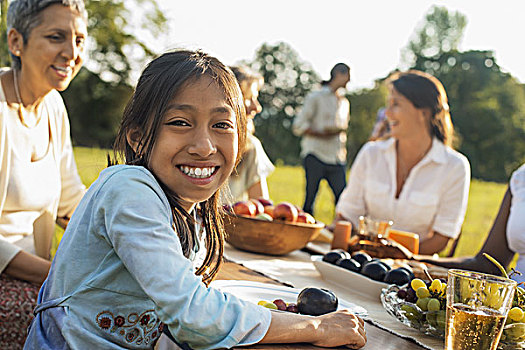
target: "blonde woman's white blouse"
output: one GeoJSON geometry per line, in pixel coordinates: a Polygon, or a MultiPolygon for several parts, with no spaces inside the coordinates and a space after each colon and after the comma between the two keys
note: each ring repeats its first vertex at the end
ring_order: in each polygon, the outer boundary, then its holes
{"type": "Polygon", "coordinates": [[[355,225],[358,223],[358,216],[364,215],[381,220],[392,220],[394,229],[418,233],[421,239],[425,239],[431,230],[452,238],[459,236],[467,206],[470,181],[470,166],[466,157],[434,138],[430,150],[419,163],[414,166],[406,180],[399,197],[395,199],[396,189],[396,157],[395,138],[386,140],[369,142],[362,147],[352,166],[348,183],[337,204],[336,211],[355,225]]]}

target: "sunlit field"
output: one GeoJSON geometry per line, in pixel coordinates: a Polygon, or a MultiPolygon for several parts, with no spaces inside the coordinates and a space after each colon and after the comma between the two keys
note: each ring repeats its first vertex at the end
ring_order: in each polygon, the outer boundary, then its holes
{"type": "MultiPolygon", "coordinates": [[[[507,184],[502,184],[473,180],[471,186],[468,207],[462,234],[455,255],[470,255],[476,253],[483,243],[497,212],[500,203],[507,188],[507,184]]],[[[277,166],[275,171],[268,179],[271,198],[276,202],[285,200],[303,206],[305,181],[303,167],[289,166],[277,166]]],[[[106,167],[108,150],[104,150],[78,147],[74,149],[77,162],[78,169],[83,182],[88,186],[97,178],[100,171],[106,167]]],[[[317,220],[327,223],[332,221],[334,214],[334,200],[333,195],[327,183],[322,181],[315,205],[315,216],[317,220]]]]}

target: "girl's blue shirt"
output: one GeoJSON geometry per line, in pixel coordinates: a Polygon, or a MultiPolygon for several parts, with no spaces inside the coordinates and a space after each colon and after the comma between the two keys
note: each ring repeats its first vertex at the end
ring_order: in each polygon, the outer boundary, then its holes
{"type": "Polygon", "coordinates": [[[59,247],[47,279],[40,290],[36,315],[27,338],[25,349],[151,349],[160,335],[162,326],[167,326],[175,339],[196,349],[227,348],[255,343],[261,340],[267,332],[271,319],[270,311],[262,307],[239,299],[232,295],[204,286],[201,277],[194,274],[195,266],[183,254],[179,239],[173,228],[173,219],[167,198],[156,180],[148,170],[139,166],[117,165],[105,169],[89,189],[74,213],[59,247]]]}

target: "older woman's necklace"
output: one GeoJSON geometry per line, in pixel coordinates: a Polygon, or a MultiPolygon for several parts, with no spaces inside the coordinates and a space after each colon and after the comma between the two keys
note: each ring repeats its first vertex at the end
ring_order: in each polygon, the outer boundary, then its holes
{"type": "Polygon", "coordinates": [[[18,115],[21,122],[24,126],[30,129],[35,127],[39,122],[41,118],[40,108],[38,108],[38,111],[34,120],[31,124],[28,124],[24,115],[23,108],[24,110],[23,105],[19,88],[17,73],[17,70],[13,70],[13,78],[15,94],[17,99],[17,102],[19,106],[18,109],[18,115]]]}

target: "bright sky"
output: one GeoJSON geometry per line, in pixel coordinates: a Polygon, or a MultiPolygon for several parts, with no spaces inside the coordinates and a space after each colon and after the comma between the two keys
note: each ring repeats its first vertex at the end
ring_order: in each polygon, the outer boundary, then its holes
{"type": "Polygon", "coordinates": [[[216,56],[227,64],[233,64],[243,59],[252,60],[256,50],[264,41],[273,44],[280,41],[288,43],[298,52],[301,59],[310,63],[322,78],[328,78],[329,72],[334,64],[341,61],[349,64],[352,69],[352,81],[348,86],[350,90],[373,86],[374,79],[383,77],[401,63],[401,51],[407,44],[415,29],[423,20],[425,15],[434,4],[447,7],[451,11],[458,11],[465,15],[468,21],[460,50],[494,50],[497,64],[517,78],[520,82],[525,83],[525,0],[501,0],[495,1],[471,0],[401,0],[397,1],[385,0],[326,0],[318,1],[290,0],[266,0],[262,1],[238,0],[181,0],[157,0],[161,8],[165,10],[170,23],[170,35],[165,44],[165,49],[181,47],[194,49],[198,48],[216,56]]]}

